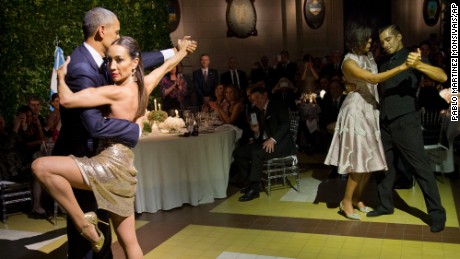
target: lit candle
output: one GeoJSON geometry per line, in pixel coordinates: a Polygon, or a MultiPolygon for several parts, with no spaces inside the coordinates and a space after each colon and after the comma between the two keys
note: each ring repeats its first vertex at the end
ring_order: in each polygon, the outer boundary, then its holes
{"type": "Polygon", "coordinates": [[[176,108],[175,113],[176,117],[179,117],[178,110],[176,108]]]}
{"type": "Polygon", "coordinates": [[[157,111],[157,101],[158,100],[154,99],[154,110],[157,111]]]}
{"type": "Polygon", "coordinates": [[[161,104],[159,102],[158,106],[158,110],[161,111],[161,104]]]}

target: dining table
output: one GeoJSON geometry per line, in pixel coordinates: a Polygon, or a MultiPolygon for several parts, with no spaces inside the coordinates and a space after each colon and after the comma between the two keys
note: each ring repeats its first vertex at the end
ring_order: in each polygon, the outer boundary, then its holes
{"type": "Polygon", "coordinates": [[[232,125],[223,125],[215,129],[203,131],[197,136],[186,136],[180,133],[167,134],[160,133],[150,134],[142,137],[134,149],[135,158],[134,163],[138,173],[137,177],[138,181],[135,202],[135,212],[140,213],[147,212],[152,213],[162,210],[168,210],[188,204],[194,206],[213,202],[217,199],[226,198],[232,154],[239,133],[232,125]]]}

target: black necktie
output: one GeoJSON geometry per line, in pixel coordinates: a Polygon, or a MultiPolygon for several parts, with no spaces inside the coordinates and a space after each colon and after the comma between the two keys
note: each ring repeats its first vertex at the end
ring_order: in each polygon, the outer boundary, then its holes
{"type": "Polygon", "coordinates": [[[100,67],[100,70],[107,82],[108,82],[112,81],[110,80],[111,78],[109,77],[107,63],[108,65],[108,60],[107,58],[103,58],[103,62],[100,67]]]}
{"type": "Polygon", "coordinates": [[[265,130],[264,132],[266,117],[265,119],[265,110],[263,109],[261,109],[259,113],[259,131],[261,135],[262,133],[262,139],[264,134],[265,130]]]}

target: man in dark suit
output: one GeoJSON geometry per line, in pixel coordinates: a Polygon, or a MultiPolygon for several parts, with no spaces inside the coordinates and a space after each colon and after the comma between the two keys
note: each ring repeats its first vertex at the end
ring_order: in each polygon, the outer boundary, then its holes
{"type": "Polygon", "coordinates": [[[229,70],[222,74],[221,77],[221,84],[225,85],[229,85],[231,84],[235,86],[240,90],[241,94],[245,93],[246,89],[248,85],[248,79],[246,74],[244,71],[237,69],[238,63],[236,57],[230,57],[228,61],[228,68],[229,70]]]}
{"type": "MultiPolygon", "coordinates": [[[[67,69],[66,82],[72,91],[76,92],[89,87],[95,87],[112,84],[108,71],[103,59],[108,48],[115,39],[119,38],[120,24],[115,14],[107,9],[96,7],[86,13],[83,22],[83,29],[85,40],[83,44],[75,49],[71,55],[71,61],[67,69]]],[[[53,150],[53,155],[93,156],[97,146],[98,138],[116,138],[133,147],[137,142],[141,132],[138,125],[129,121],[103,117],[101,111],[104,107],[88,109],[66,109],[62,107],[60,111],[62,123],[59,137],[53,150]]],[[[110,227],[102,225],[100,227],[105,237],[104,248],[98,253],[92,254],[90,242],[83,237],[68,217],[67,225],[68,247],[68,258],[111,258],[111,234],[110,227]]],[[[75,196],[84,212],[97,210],[97,206],[93,193],[88,191],[74,189],[75,196]]],[[[171,49],[161,52],[143,53],[145,67],[162,64],[167,55],[173,55],[175,51],[171,49]]],[[[108,223],[108,212],[98,209],[97,216],[108,223]]]]}
{"type": "Polygon", "coordinates": [[[245,190],[245,194],[239,198],[239,201],[249,201],[255,198],[259,197],[259,192],[263,189],[261,181],[263,166],[264,161],[272,158],[286,156],[295,152],[295,145],[290,130],[290,119],[288,107],[281,102],[269,101],[267,92],[265,88],[259,86],[252,89],[250,96],[250,100],[258,109],[257,122],[251,120],[251,128],[253,131],[253,137],[254,141],[246,145],[240,146],[233,151],[234,164],[239,175],[247,175],[251,185],[245,190]]]}
{"type": "Polygon", "coordinates": [[[280,79],[284,77],[285,78],[289,79],[291,83],[295,85],[296,84],[296,80],[298,69],[297,65],[295,62],[291,62],[289,58],[289,54],[288,51],[284,50],[280,52],[280,60],[276,67],[275,72],[276,77],[275,82],[275,84],[279,82],[280,79]]]}
{"type": "Polygon", "coordinates": [[[252,71],[251,72],[251,79],[252,83],[256,83],[260,81],[264,82],[270,97],[272,88],[273,88],[276,83],[275,82],[275,71],[273,67],[269,65],[269,58],[266,56],[262,56],[260,62],[260,66],[259,66],[252,71]]]}
{"type": "Polygon", "coordinates": [[[417,106],[416,95],[422,73],[436,81],[443,82],[447,80],[447,76],[443,70],[422,62],[420,53],[412,53],[407,49],[403,47],[401,31],[397,25],[392,25],[381,28],[379,32],[380,40],[385,51],[392,57],[381,66],[380,73],[389,70],[405,62],[412,67],[379,84],[380,98],[380,114],[381,136],[388,167],[388,171],[378,179],[378,190],[380,205],[373,211],[367,213],[368,218],[388,214],[392,214],[394,210],[392,191],[396,173],[394,165],[394,153],[397,152],[410,168],[414,175],[422,191],[431,220],[431,232],[440,232],[445,228],[446,213],[441,203],[439,192],[429,159],[424,150],[421,126],[421,115],[417,106]]]}
{"type": "Polygon", "coordinates": [[[201,68],[193,72],[193,83],[197,97],[197,103],[200,107],[204,104],[208,102],[214,95],[214,90],[217,85],[219,80],[218,71],[214,69],[209,68],[210,62],[210,58],[208,54],[202,54],[200,57],[201,68]]]}

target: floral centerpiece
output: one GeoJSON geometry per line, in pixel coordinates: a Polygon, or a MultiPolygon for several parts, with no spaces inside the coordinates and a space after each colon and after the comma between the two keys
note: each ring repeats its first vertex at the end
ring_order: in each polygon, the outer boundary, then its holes
{"type": "Polygon", "coordinates": [[[148,112],[147,117],[150,123],[153,123],[153,121],[162,122],[166,120],[167,117],[168,119],[168,114],[164,111],[159,110],[156,110],[148,112]]]}

